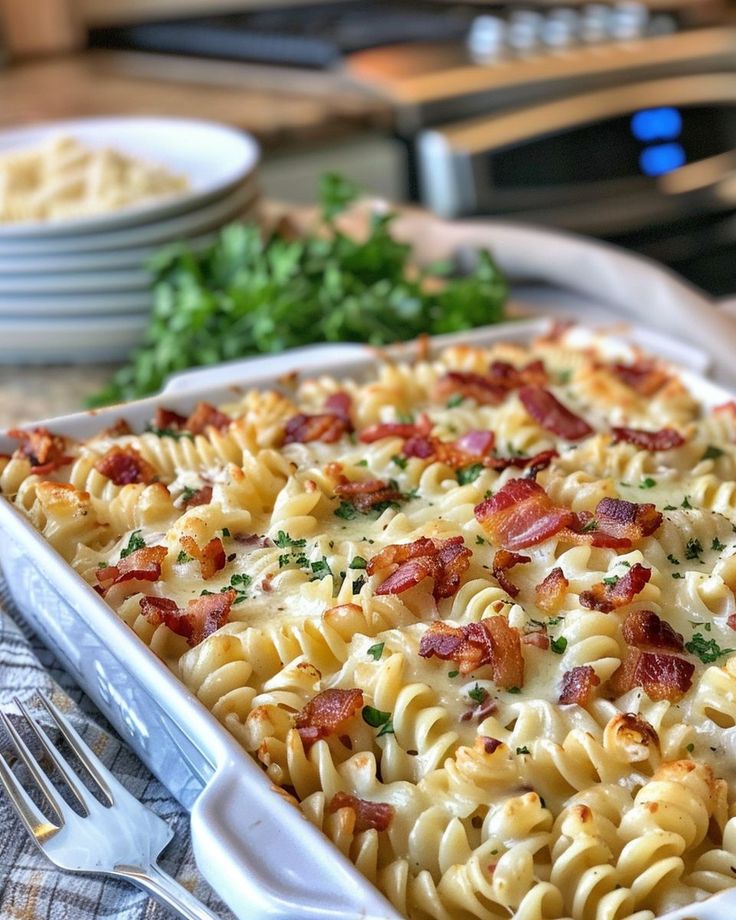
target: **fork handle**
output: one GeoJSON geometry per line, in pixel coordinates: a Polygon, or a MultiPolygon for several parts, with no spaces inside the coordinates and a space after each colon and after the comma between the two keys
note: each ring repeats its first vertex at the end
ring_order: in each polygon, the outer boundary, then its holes
{"type": "Polygon", "coordinates": [[[217,916],[207,909],[199,900],[167,873],[162,870],[155,862],[145,868],[130,866],[117,866],[114,874],[123,877],[144,890],[153,898],[170,910],[172,914],[185,920],[220,920],[217,916]]]}

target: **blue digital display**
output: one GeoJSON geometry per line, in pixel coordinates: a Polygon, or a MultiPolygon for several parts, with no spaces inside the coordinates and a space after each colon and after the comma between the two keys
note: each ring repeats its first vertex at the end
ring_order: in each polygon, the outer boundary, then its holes
{"type": "Polygon", "coordinates": [[[681,144],[673,142],[646,147],[642,152],[639,159],[639,164],[643,174],[650,177],[657,177],[672,171],[684,165],[686,161],[685,151],[681,144]]]}
{"type": "Polygon", "coordinates": [[[631,120],[631,131],[636,139],[646,143],[654,141],[673,140],[679,137],[682,131],[682,117],[679,110],[671,107],[664,107],[653,109],[643,110],[634,114],[631,120]]]}

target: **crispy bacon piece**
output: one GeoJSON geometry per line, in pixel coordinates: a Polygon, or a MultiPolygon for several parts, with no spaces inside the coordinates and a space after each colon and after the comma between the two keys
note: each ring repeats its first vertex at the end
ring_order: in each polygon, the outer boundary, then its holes
{"type": "Polygon", "coordinates": [[[430,434],[432,427],[432,422],[426,414],[422,413],[418,418],[416,423],[396,423],[392,422],[375,424],[363,430],[359,436],[359,440],[364,443],[371,443],[389,437],[395,437],[409,439],[416,437],[426,437],[430,434]]]}
{"type": "Polygon", "coordinates": [[[153,421],[153,427],[160,430],[181,430],[185,428],[187,423],[187,417],[176,412],[162,407],[157,407],[153,421]]]}
{"type": "Polygon", "coordinates": [[[640,359],[631,364],[617,363],[611,364],[611,371],[617,376],[620,381],[644,397],[652,396],[665,385],[669,378],[667,372],[651,360],[640,359]]]}
{"type": "Polygon", "coordinates": [[[504,616],[495,616],[459,627],[454,627],[442,621],[432,622],[420,641],[419,655],[426,658],[435,657],[456,662],[462,675],[466,675],[487,664],[491,665],[494,682],[501,688],[522,687],[524,680],[524,667],[519,630],[510,626],[504,616]]]}
{"type": "Polygon", "coordinates": [[[620,577],[612,584],[601,582],[597,583],[589,590],[581,593],[579,599],[582,606],[607,613],[633,601],[634,597],[640,593],[651,578],[651,570],[636,562],[624,575],[620,577]]]}
{"type": "Polygon", "coordinates": [[[272,547],[274,544],[272,540],[264,535],[256,533],[241,533],[239,532],[232,535],[234,541],[243,546],[250,548],[263,548],[272,547]]]}
{"type": "Polygon", "coordinates": [[[200,563],[202,579],[207,580],[226,566],[226,556],[222,540],[218,537],[212,538],[202,549],[191,535],[185,535],[180,538],[180,543],[185,552],[200,563]]]}
{"type": "Polygon", "coordinates": [[[203,434],[207,428],[214,428],[218,430],[222,430],[226,428],[231,424],[232,420],[229,416],[222,412],[212,405],[206,402],[199,402],[186,421],[183,427],[193,435],[203,434]]]}
{"type": "Polygon", "coordinates": [[[522,455],[507,457],[492,457],[484,459],[484,465],[499,472],[511,467],[527,469],[526,478],[535,478],[538,473],[549,466],[554,459],[559,456],[558,451],[550,449],[538,453],[530,457],[522,455]]]}
{"type": "Polygon", "coordinates": [[[331,414],[308,415],[301,413],[286,421],[284,444],[299,443],[306,443],[318,441],[325,443],[333,443],[337,441],[350,431],[349,423],[342,417],[331,414]]]}
{"type": "Polygon", "coordinates": [[[509,481],[493,496],[475,507],[475,516],[494,542],[507,549],[515,550],[529,547],[540,543],[572,524],[576,517],[571,510],[555,506],[545,491],[536,481],[529,479],[515,479],[509,481]]]}
{"type": "Polygon", "coordinates": [[[452,396],[457,395],[473,400],[480,405],[499,405],[506,397],[509,391],[506,386],[495,382],[489,377],[481,374],[470,372],[450,371],[438,380],[433,388],[432,394],[433,398],[439,401],[445,401],[452,396]]]}
{"type": "Polygon", "coordinates": [[[15,453],[16,457],[24,458],[29,461],[34,473],[39,476],[46,475],[61,467],[73,462],[73,457],[66,455],[66,439],[62,436],[53,434],[43,427],[39,427],[29,430],[15,428],[8,430],[8,436],[21,442],[15,453]]]}
{"type": "Polygon", "coordinates": [[[503,743],[501,740],[486,736],[480,736],[479,740],[482,745],[484,753],[493,754],[503,743]]]}
{"type": "Polygon", "coordinates": [[[526,634],[522,638],[522,644],[534,646],[543,650],[547,650],[549,648],[550,642],[545,628],[541,629],[538,629],[526,634]]]}
{"type": "Polygon", "coordinates": [[[576,704],[584,707],[590,703],[593,694],[594,688],[600,684],[600,679],[590,665],[574,667],[563,675],[559,698],[559,702],[563,704],[576,704]]]}
{"type": "Polygon", "coordinates": [[[727,626],[732,629],[736,631],[736,613],[733,613],[728,616],[727,621],[727,626]]]}
{"type": "Polygon", "coordinates": [[[558,436],[570,441],[575,441],[587,437],[593,433],[592,427],[584,420],[572,412],[565,406],[548,390],[539,386],[526,386],[520,390],[519,397],[528,414],[543,428],[558,436]]]}
{"type": "Polygon", "coordinates": [[[489,375],[491,380],[509,391],[528,385],[535,386],[544,386],[548,381],[548,376],[542,360],[536,359],[519,368],[507,362],[497,360],[492,362],[489,369],[489,375]]]}
{"type": "Polygon", "coordinates": [[[631,743],[640,745],[659,747],[659,736],[655,729],[648,721],[637,714],[627,712],[621,713],[614,717],[613,723],[617,735],[623,743],[631,743]]]}
{"type": "Polygon", "coordinates": [[[350,424],[350,414],[352,406],[352,398],[347,392],[341,391],[337,391],[329,396],[325,401],[324,410],[328,413],[344,419],[350,424]]]}
{"type": "Polygon", "coordinates": [[[648,649],[683,652],[684,648],[684,637],[675,631],[670,624],[663,620],[653,611],[641,610],[628,612],[622,627],[623,638],[628,645],[643,649],[648,649]]]}
{"type": "Polygon", "coordinates": [[[614,498],[603,498],[597,505],[594,514],[583,512],[577,514],[571,528],[562,535],[564,539],[577,543],[588,543],[597,547],[628,548],[645,537],[652,535],[661,524],[663,517],[654,504],[648,503],[640,504],[614,498]]]}
{"type": "Polygon", "coordinates": [[[167,547],[156,545],[141,548],[121,559],[116,564],[99,569],[96,574],[100,585],[105,592],[114,585],[131,580],[158,581],[161,575],[161,566],[168,553],[167,547]]]}
{"type": "Polygon", "coordinates": [[[308,702],[296,716],[295,725],[306,750],[318,740],[326,738],[338,731],[344,722],[355,715],[363,706],[363,694],[361,689],[329,689],[320,692],[308,702]]]}
{"type": "Polygon", "coordinates": [[[460,722],[466,722],[475,719],[479,722],[496,712],[498,705],[496,701],[488,695],[482,702],[474,705],[463,712],[460,717],[460,722]]]}
{"type": "Polygon", "coordinates": [[[111,480],[117,486],[142,483],[149,484],[157,478],[156,469],[131,446],[122,447],[114,446],[98,459],[94,465],[97,471],[111,480]]]}
{"type": "Polygon", "coordinates": [[[723,414],[728,413],[736,417],[736,400],[732,400],[725,403],[719,405],[713,408],[713,413],[723,414]]]}
{"type": "Polygon", "coordinates": [[[465,545],[462,537],[458,536],[444,540],[421,538],[409,544],[396,544],[386,547],[369,561],[366,571],[370,575],[390,567],[397,566],[394,570],[375,590],[375,595],[399,594],[418,584],[425,578],[430,577],[434,579],[433,595],[436,600],[454,595],[459,587],[461,575],[467,570],[472,553],[465,545]]]}
{"type": "Polygon", "coordinates": [[[665,428],[655,431],[649,431],[641,429],[622,427],[613,427],[614,443],[627,442],[645,450],[656,451],[665,451],[682,446],[685,442],[684,437],[676,430],[672,428],[665,428]]]}
{"type": "Polygon", "coordinates": [[[544,612],[554,613],[559,609],[569,588],[569,582],[560,567],[555,567],[535,588],[536,603],[544,612]]]}
{"type": "Polygon", "coordinates": [[[330,801],[327,811],[331,814],[343,808],[350,808],[355,814],[355,824],[353,833],[357,834],[369,830],[386,831],[390,826],[395,813],[392,805],[384,803],[374,803],[343,792],[337,792],[330,801]]]}
{"type": "Polygon", "coordinates": [[[526,563],[531,561],[530,557],[501,549],[495,553],[492,564],[492,572],[502,588],[512,597],[516,597],[520,590],[516,585],[511,582],[506,573],[516,565],[526,563]]]}
{"type": "Polygon", "coordinates": [[[413,436],[405,441],[402,450],[404,456],[425,459],[433,459],[446,464],[456,469],[475,462],[484,462],[488,459],[488,455],[493,448],[495,437],[493,432],[485,430],[471,430],[452,442],[446,442],[436,437],[425,435],[413,436]]]}
{"type": "Polygon", "coordinates": [[[654,701],[666,700],[670,702],[678,702],[691,687],[695,665],[683,658],[673,655],[646,652],[636,648],[629,648],[621,664],[611,679],[610,685],[614,695],[619,696],[636,687],[642,687],[647,695],[654,701]]]}
{"type": "Polygon", "coordinates": [[[190,495],[182,502],[181,507],[187,509],[211,503],[213,495],[213,487],[210,485],[205,485],[190,495]]]}
{"type": "Polygon", "coordinates": [[[236,597],[236,593],[233,589],[217,594],[205,595],[189,601],[186,608],[181,608],[172,600],[164,597],[148,596],[141,598],[140,605],[143,616],[154,626],[164,624],[175,633],[185,638],[190,647],[194,647],[223,626],[228,620],[232,605],[236,597]]]}
{"type": "Polygon", "coordinates": [[[382,480],[349,481],[342,476],[343,480],[335,488],[335,494],[339,497],[347,500],[360,512],[365,513],[378,504],[387,501],[397,501],[403,498],[401,491],[382,480]]]}

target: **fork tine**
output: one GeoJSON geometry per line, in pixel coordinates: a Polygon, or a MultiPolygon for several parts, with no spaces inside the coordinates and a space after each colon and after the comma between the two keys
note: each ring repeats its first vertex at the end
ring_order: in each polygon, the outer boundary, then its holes
{"type": "Polygon", "coordinates": [[[2,754],[0,754],[0,784],[7,794],[18,816],[36,842],[40,844],[46,838],[57,832],[60,828],[48,821],[48,820],[37,807],[11,770],[2,754]]]}
{"type": "Polygon", "coordinates": [[[65,822],[65,812],[68,812],[68,808],[44,774],[35,758],[5,713],[0,710],[0,723],[5,729],[15,749],[19,759],[30,773],[47,802],[54,812],[62,827],[65,822]]]}
{"type": "Polygon", "coordinates": [[[109,784],[106,777],[110,773],[75,730],[71,724],[47,698],[43,693],[39,693],[39,698],[59,729],[62,735],[79,760],[88,772],[106,798],[111,807],[114,803],[114,798],[109,784]]]}
{"type": "Polygon", "coordinates": [[[27,721],[38,741],[47,755],[53,762],[76,800],[87,817],[90,812],[87,797],[88,793],[62,756],[35,720],[22,701],[14,696],[14,702],[27,721]]]}

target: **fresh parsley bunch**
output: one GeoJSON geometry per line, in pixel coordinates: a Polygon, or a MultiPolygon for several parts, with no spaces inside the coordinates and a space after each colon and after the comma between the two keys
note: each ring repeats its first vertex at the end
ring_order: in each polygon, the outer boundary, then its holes
{"type": "Polygon", "coordinates": [[[317,342],[356,341],[379,345],[413,338],[422,333],[449,333],[502,320],[507,286],[488,252],[480,252],[472,272],[458,279],[447,276],[447,266],[419,272],[411,261],[411,247],[392,238],[391,229],[394,214],[372,215],[368,238],[358,242],[337,229],[334,218],[359,196],[355,185],[331,173],[321,179],[319,191],[321,218],[314,232],[296,240],[276,232],[264,239],[257,225],[235,224],[226,227],[212,246],[198,255],[182,244],[162,250],[152,265],[155,275],[153,312],[144,342],[106,388],[89,401],[94,406],[143,396],[158,390],[170,374],[192,366],[207,365],[260,353],[272,353],[317,342]]]}

